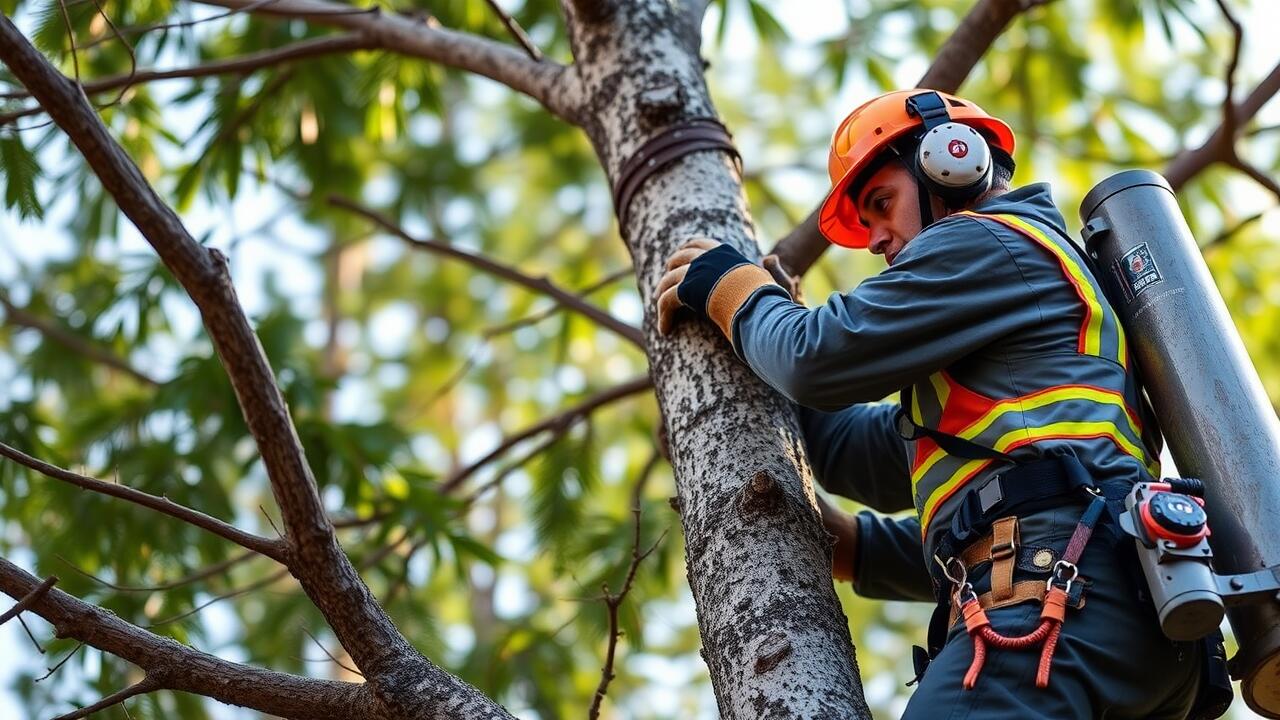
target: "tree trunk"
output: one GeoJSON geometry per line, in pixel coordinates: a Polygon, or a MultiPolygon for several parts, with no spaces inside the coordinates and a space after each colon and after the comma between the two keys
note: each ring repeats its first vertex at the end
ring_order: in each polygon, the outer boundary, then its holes
{"type": "MultiPolygon", "coordinates": [[[[788,402],[754,377],[708,323],[685,323],[670,337],[659,336],[652,314],[653,293],[670,253],[690,236],[704,235],[732,244],[751,258],[760,258],[738,172],[725,152],[705,151],[688,154],[652,176],[635,195],[622,233],[635,264],[646,313],[645,334],[652,373],[667,429],[687,547],[686,568],[696,604],[704,653],[723,718],[868,718],[846,620],[831,583],[830,540],[822,528],[814,504],[811,477],[795,412],[788,402]]],[[[578,119],[587,131],[610,178],[615,180],[625,159],[658,131],[684,119],[716,116],[705,85],[695,14],[663,0],[615,2],[566,2],[583,110],[578,119]]]]}

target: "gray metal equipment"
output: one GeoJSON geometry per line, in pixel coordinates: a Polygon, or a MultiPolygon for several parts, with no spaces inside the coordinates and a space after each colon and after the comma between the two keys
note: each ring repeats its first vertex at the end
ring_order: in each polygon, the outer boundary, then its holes
{"type": "Polygon", "coordinates": [[[1126,329],[1132,351],[1175,462],[1182,474],[1204,480],[1214,568],[1240,650],[1230,661],[1231,675],[1242,680],[1242,693],[1250,708],[1267,717],[1280,718],[1280,599],[1273,590],[1280,581],[1280,424],[1166,179],[1153,172],[1136,170],[1115,174],[1091,190],[1080,207],[1085,243],[1110,298],[1126,329]]]}

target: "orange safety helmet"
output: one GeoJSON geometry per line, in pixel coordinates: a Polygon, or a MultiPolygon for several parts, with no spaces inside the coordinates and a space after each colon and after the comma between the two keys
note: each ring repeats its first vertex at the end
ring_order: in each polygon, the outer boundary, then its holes
{"type": "MultiPolygon", "coordinates": [[[[869,241],[869,231],[861,223],[854,199],[848,196],[849,187],[877,160],[893,143],[912,131],[924,126],[923,118],[908,112],[907,101],[914,96],[932,91],[923,88],[886,93],[859,106],[840,123],[832,138],[828,166],[833,187],[822,204],[819,215],[819,229],[830,242],[847,247],[866,248],[869,241]]],[[[992,147],[1012,157],[1015,139],[1011,128],[1004,122],[989,115],[973,103],[939,91],[952,121],[973,127],[981,132],[992,147]]]]}

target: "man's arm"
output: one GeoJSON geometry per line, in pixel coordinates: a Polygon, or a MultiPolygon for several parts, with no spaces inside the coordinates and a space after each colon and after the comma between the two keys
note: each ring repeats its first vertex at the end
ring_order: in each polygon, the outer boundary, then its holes
{"type": "Polygon", "coordinates": [[[831,493],[853,499],[879,511],[894,512],[913,507],[908,466],[907,445],[898,435],[893,422],[898,406],[889,404],[858,404],[837,412],[829,413],[799,407],[799,414],[807,451],[815,477],[820,485],[831,493]]]}
{"type": "Polygon", "coordinates": [[[669,331],[677,308],[683,305],[712,320],[731,341],[736,352],[763,380],[798,404],[828,411],[861,402],[876,401],[947,366],[1010,333],[1043,322],[1036,291],[1024,277],[1012,252],[994,232],[979,221],[965,217],[950,217],[931,226],[907,244],[890,267],[846,294],[833,294],[824,305],[811,309],[794,302],[764,269],[750,263],[732,247],[704,239],[695,240],[672,256],[658,292],[659,327],[669,331]]]}
{"type": "Polygon", "coordinates": [[[840,581],[852,581],[855,594],[874,599],[913,601],[929,601],[933,599],[931,581],[924,563],[919,523],[915,518],[895,519],[876,515],[867,510],[852,516],[835,508],[819,497],[824,526],[835,538],[833,549],[833,577],[840,581]]]}

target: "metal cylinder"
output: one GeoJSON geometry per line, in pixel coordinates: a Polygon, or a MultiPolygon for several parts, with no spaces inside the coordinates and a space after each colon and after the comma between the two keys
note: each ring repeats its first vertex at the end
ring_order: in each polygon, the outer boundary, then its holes
{"type": "MultiPolygon", "coordinates": [[[[1116,174],[1090,190],[1080,209],[1086,246],[1110,300],[1122,320],[1143,380],[1173,458],[1182,474],[1204,480],[1215,568],[1218,573],[1245,573],[1280,564],[1280,424],[1167,181],[1155,172],[1136,170],[1116,174]]],[[[1261,604],[1232,607],[1227,614],[1240,648],[1230,664],[1232,675],[1242,680],[1242,692],[1249,707],[1267,717],[1280,718],[1280,599],[1261,604]]]]}

